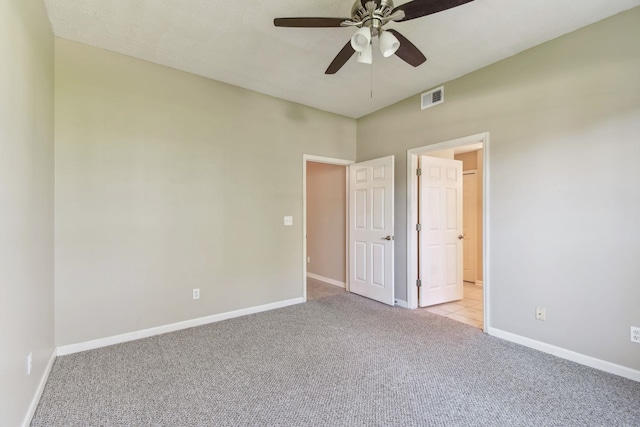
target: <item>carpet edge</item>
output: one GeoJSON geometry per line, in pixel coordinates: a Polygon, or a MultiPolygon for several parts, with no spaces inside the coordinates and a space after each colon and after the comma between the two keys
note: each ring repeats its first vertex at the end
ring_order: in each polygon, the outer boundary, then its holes
{"type": "Polygon", "coordinates": [[[136,340],[204,325],[234,318],[276,309],[298,304],[305,302],[303,297],[292,299],[231,311],[174,323],[131,332],[97,339],[74,344],[66,345],[57,347],[57,355],[62,356],[136,340]]]}
{"type": "Polygon", "coordinates": [[[47,364],[41,378],[35,393],[33,397],[22,424],[22,427],[28,427],[31,423],[36,411],[40,400],[43,393],[54,363],[57,356],[57,350],[58,349],[54,348],[47,364]]]}
{"type": "Polygon", "coordinates": [[[519,335],[489,326],[487,333],[492,336],[537,350],[586,366],[635,381],[640,383],[640,371],[638,370],[579,353],[573,351],[519,335]]]}

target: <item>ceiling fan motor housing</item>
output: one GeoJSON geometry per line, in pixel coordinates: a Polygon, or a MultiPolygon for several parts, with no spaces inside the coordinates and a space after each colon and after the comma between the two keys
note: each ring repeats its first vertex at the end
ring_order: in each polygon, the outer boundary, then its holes
{"type": "Polygon", "coordinates": [[[372,33],[372,37],[378,36],[381,31],[382,26],[386,23],[383,19],[389,16],[392,12],[394,8],[394,4],[392,0],[356,0],[353,6],[351,15],[354,22],[362,22],[362,26],[371,28],[372,33]]]}

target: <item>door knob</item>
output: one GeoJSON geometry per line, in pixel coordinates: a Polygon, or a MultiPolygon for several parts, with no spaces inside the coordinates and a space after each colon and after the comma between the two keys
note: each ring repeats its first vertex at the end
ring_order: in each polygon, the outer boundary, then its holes
{"type": "Polygon", "coordinates": [[[393,240],[393,237],[391,236],[385,236],[387,237],[383,237],[382,240],[386,240],[389,241],[393,240]]]}
{"type": "Polygon", "coordinates": [[[460,240],[464,238],[464,235],[458,235],[458,239],[460,239],[460,240]]]}

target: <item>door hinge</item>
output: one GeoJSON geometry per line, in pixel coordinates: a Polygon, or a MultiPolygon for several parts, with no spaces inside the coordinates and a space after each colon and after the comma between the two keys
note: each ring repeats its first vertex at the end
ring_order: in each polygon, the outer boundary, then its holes
{"type": "Polygon", "coordinates": [[[416,286],[419,288],[422,287],[422,282],[419,278],[416,282],[416,286]]]}
{"type": "Polygon", "coordinates": [[[419,167],[416,171],[417,176],[421,176],[422,174],[422,169],[420,168],[419,167]]]}
{"type": "Polygon", "coordinates": [[[421,224],[417,224],[416,226],[416,230],[419,231],[421,231],[422,227],[421,228],[421,224]]]}

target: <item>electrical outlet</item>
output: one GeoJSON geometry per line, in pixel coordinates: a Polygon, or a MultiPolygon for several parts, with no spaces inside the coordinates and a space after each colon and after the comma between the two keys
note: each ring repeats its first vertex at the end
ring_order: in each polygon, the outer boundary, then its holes
{"type": "Polygon", "coordinates": [[[307,257],[307,263],[310,263],[311,262],[311,258],[309,257],[307,257]]]}
{"type": "Polygon", "coordinates": [[[31,374],[32,366],[32,352],[30,352],[27,357],[27,375],[29,375],[31,374]]]}
{"type": "Polygon", "coordinates": [[[200,289],[193,289],[193,300],[197,300],[200,299],[200,289]]]}
{"type": "Polygon", "coordinates": [[[535,318],[538,320],[545,321],[546,319],[546,309],[542,307],[536,307],[535,318]]]}
{"type": "Polygon", "coordinates": [[[630,338],[631,342],[640,343],[640,327],[635,327],[631,326],[630,329],[630,338]]]}
{"type": "Polygon", "coordinates": [[[285,216],[284,219],[284,225],[287,226],[292,226],[293,224],[293,217],[291,216],[285,216]]]}

